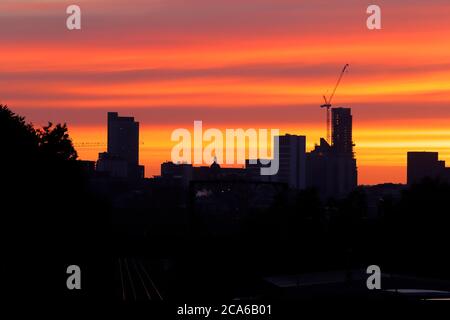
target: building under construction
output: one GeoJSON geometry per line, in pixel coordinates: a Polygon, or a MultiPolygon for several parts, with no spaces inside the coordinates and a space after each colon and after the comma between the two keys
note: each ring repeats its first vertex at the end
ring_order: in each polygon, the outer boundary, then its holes
{"type": "Polygon", "coordinates": [[[306,155],[306,181],[307,187],[317,189],[322,198],[337,197],[341,197],[346,195],[357,187],[357,168],[356,161],[353,150],[352,129],[352,117],[350,108],[331,108],[331,121],[332,125],[331,132],[332,139],[331,144],[322,138],[319,145],[316,145],[314,149],[306,155]]]}

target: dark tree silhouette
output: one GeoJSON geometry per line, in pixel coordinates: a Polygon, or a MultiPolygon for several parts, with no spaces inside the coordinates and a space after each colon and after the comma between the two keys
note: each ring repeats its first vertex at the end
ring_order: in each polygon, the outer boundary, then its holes
{"type": "Polygon", "coordinates": [[[39,147],[40,151],[44,153],[44,155],[51,157],[55,157],[60,160],[76,160],[78,156],[77,153],[69,136],[67,126],[65,123],[62,125],[58,123],[55,127],[51,122],[46,126],[37,130],[37,134],[39,141],[39,147]]]}
{"type": "Polygon", "coordinates": [[[38,139],[36,132],[31,124],[25,122],[25,118],[15,114],[6,106],[0,105],[0,142],[2,149],[2,155],[0,161],[5,162],[12,162],[23,159],[24,157],[36,155],[37,151],[38,139]]]}
{"type": "MultiPolygon", "coordinates": [[[[0,105],[0,185],[1,189],[0,198],[2,224],[11,256],[4,260],[8,263],[7,279],[11,280],[11,295],[15,291],[20,298],[28,296],[34,299],[48,295],[53,296],[58,295],[65,286],[65,268],[71,264],[77,264],[89,270],[88,275],[94,273],[95,268],[102,268],[102,264],[98,262],[99,253],[98,244],[103,235],[105,223],[104,213],[108,210],[99,206],[97,200],[88,191],[86,187],[87,183],[82,172],[81,166],[77,160],[77,153],[70,138],[66,124],[49,124],[39,129],[35,128],[22,117],[14,113],[6,106],[0,105]]],[[[85,292],[90,292],[88,287],[85,292]]]]}
{"type": "Polygon", "coordinates": [[[25,161],[36,160],[36,157],[43,156],[47,159],[51,158],[59,160],[76,160],[78,156],[68,133],[68,129],[66,124],[60,124],[54,125],[50,122],[41,129],[35,129],[31,123],[27,123],[24,117],[17,115],[6,106],[0,105],[0,142],[4,153],[3,160],[13,163],[18,160],[25,161]]]}

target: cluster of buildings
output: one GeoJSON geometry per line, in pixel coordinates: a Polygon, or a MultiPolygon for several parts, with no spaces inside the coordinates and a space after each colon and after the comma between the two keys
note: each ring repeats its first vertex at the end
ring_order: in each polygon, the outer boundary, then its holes
{"type": "Polygon", "coordinates": [[[190,164],[178,164],[171,162],[166,162],[161,165],[161,174],[160,179],[167,184],[179,185],[187,187],[191,181],[207,180],[226,181],[235,180],[270,183],[284,183],[291,189],[301,190],[308,188],[314,188],[318,190],[320,195],[325,198],[332,197],[343,197],[357,187],[357,167],[353,149],[354,145],[352,139],[352,121],[351,108],[332,108],[332,140],[330,144],[324,139],[310,152],[306,152],[306,136],[286,134],[278,137],[279,145],[279,169],[276,175],[260,175],[260,169],[263,165],[259,159],[254,163],[248,159],[244,168],[222,168],[215,162],[209,167],[195,167],[190,164]]]}
{"type": "MultiPolygon", "coordinates": [[[[349,108],[331,108],[332,127],[331,142],[323,139],[309,152],[306,151],[306,136],[287,134],[278,137],[278,172],[274,175],[261,175],[261,167],[271,167],[271,162],[255,159],[247,159],[244,167],[223,167],[214,161],[210,166],[193,166],[192,164],[167,162],[161,163],[161,175],[148,179],[144,179],[144,167],[139,164],[139,123],[132,117],[122,117],[114,112],[108,113],[108,138],[107,151],[100,153],[97,161],[81,161],[89,175],[89,184],[93,191],[111,197],[114,201],[114,206],[118,208],[142,208],[156,212],[154,219],[170,219],[163,223],[177,223],[173,230],[183,230],[183,221],[195,221],[204,227],[206,231],[216,235],[238,233],[246,224],[241,221],[257,216],[259,212],[273,208],[278,203],[288,203],[294,199],[295,191],[311,188],[316,189],[323,200],[331,198],[342,198],[357,188],[357,168],[352,137],[352,114],[349,108]]],[[[413,184],[427,177],[450,181],[450,168],[445,168],[445,161],[440,161],[437,152],[407,152],[407,184],[413,184]]],[[[367,198],[367,218],[375,218],[383,214],[384,199],[395,201],[400,198],[407,185],[390,183],[372,186],[362,186],[367,198]]],[[[129,221],[129,211],[122,217],[126,225],[129,221]]]]}
{"type": "MultiPolygon", "coordinates": [[[[210,166],[195,166],[191,164],[167,162],[161,163],[161,175],[154,178],[158,185],[179,187],[187,189],[193,181],[242,182],[281,183],[286,185],[289,189],[300,190],[307,188],[315,188],[323,198],[335,197],[339,198],[346,195],[357,187],[357,167],[352,136],[352,116],[350,108],[332,108],[331,112],[332,122],[332,136],[330,142],[322,138],[310,152],[306,152],[306,136],[286,134],[278,137],[279,149],[279,171],[274,175],[260,175],[261,166],[270,166],[270,164],[262,164],[259,159],[246,160],[245,168],[224,168],[215,162],[210,166]]],[[[144,177],[144,166],[139,165],[139,123],[135,121],[133,117],[120,117],[117,112],[108,112],[108,136],[107,151],[100,153],[97,162],[86,163],[90,170],[95,170],[96,174],[113,179],[128,181],[142,181],[144,177]]],[[[428,177],[450,181],[450,168],[445,167],[445,161],[439,160],[438,152],[407,152],[407,183],[412,184],[428,177]]]]}
{"type": "MultiPolygon", "coordinates": [[[[260,168],[271,164],[262,164],[259,159],[247,160],[244,168],[222,168],[216,161],[210,166],[195,166],[191,164],[167,162],[161,163],[161,175],[155,178],[161,185],[188,188],[192,181],[246,181],[270,183],[284,183],[291,189],[316,188],[323,198],[344,196],[356,188],[358,179],[356,160],[353,149],[352,128],[353,119],[350,108],[332,108],[331,112],[332,122],[332,135],[330,143],[322,138],[310,152],[306,152],[306,136],[286,134],[278,137],[279,145],[279,172],[273,176],[260,174],[260,168]]],[[[106,152],[101,152],[96,162],[84,163],[90,170],[110,178],[131,181],[139,181],[144,179],[144,166],[139,165],[139,122],[135,121],[133,117],[120,117],[117,112],[108,112],[108,144],[106,152]]],[[[412,184],[421,181],[424,177],[436,178],[450,182],[450,168],[445,166],[445,161],[439,159],[438,152],[407,152],[407,183],[412,184]]]]}
{"type": "MultiPolygon", "coordinates": [[[[306,136],[286,134],[278,137],[279,145],[279,169],[276,175],[270,176],[260,175],[260,168],[270,164],[262,164],[259,159],[247,160],[244,168],[224,168],[215,162],[210,166],[194,166],[190,164],[167,162],[161,164],[161,175],[153,179],[161,185],[188,188],[192,181],[246,181],[268,183],[282,183],[291,189],[301,190],[309,187],[316,188],[323,197],[343,196],[357,187],[357,168],[353,150],[352,131],[352,117],[350,108],[333,108],[332,113],[332,140],[330,144],[324,139],[310,152],[306,152],[306,136]]],[[[97,162],[90,162],[88,167],[98,175],[116,180],[137,181],[144,179],[144,167],[139,164],[139,123],[135,121],[133,117],[123,117],[114,112],[108,112],[108,136],[107,151],[100,153],[97,162]]]]}
{"type": "Polygon", "coordinates": [[[445,161],[439,160],[439,156],[438,152],[407,152],[407,184],[409,185],[420,182],[423,178],[433,178],[438,179],[442,181],[446,181],[450,183],[450,167],[445,167],[445,161]]]}

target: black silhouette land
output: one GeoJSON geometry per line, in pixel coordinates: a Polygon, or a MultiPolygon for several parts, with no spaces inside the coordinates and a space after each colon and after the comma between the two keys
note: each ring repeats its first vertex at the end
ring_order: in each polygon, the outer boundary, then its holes
{"type": "MultiPolygon", "coordinates": [[[[429,290],[443,294],[450,291],[450,263],[448,257],[450,214],[448,204],[450,185],[444,176],[426,176],[408,185],[357,186],[343,195],[323,194],[315,187],[299,190],[279,181],[264,181],[255,179],[250,170],[243,172],[220,167],[216,162],[210,167],[192,169],[189,165],[163,164],[165,172],[159,178],[143,179],[136,162],[131,168],[132,177],[115,176],[106,170],[96,171],[93,162],[79,161],[66,124],[51,125],[38,129],[4,105],[0,109],[1,199],[4,239],[9,254],[6,260],[6,275],[10,296],[20,299],[59,299],[125,301],[218,301],[225,303],[237,298],[257,300],[310,299],[416,299],[429,297],[429,290]],[[372,264],[378,265],[383,273],[382,290],[367,290],[365,269],[372,264]],[[66,267],[73,264],[79,265],[82,271],[82,290],[66,289],[66,267]],[[176,170],[193,174],[189,180],[182,180],[176,170]],[[403,294],[405,289],[419,289],[416,295],[403,294]]],[[[121,160],[111,154],[103,157],[121,166],[121,160]]],[[[353,155],[345,161],[352,166],[353,155]]],[[[323,141],[322,147],[330,149],[323,141]]]]}

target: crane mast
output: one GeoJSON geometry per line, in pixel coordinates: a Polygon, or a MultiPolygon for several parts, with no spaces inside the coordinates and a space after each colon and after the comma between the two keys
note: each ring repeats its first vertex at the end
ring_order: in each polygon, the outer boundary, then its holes
{"type": "Polygon", "coordinates": [[[344,74],[348,68],[350,64],[345,64],[339,76],[336,84],[331,94],[328,98],[324,95],[323,98],[325,102],[326,103],[320,106],[322,108],[326,108],[326,119],[327,141],[331,146],[331,121],[330,110],[332,106],[332,100],[341,81],[344,74]]]}

